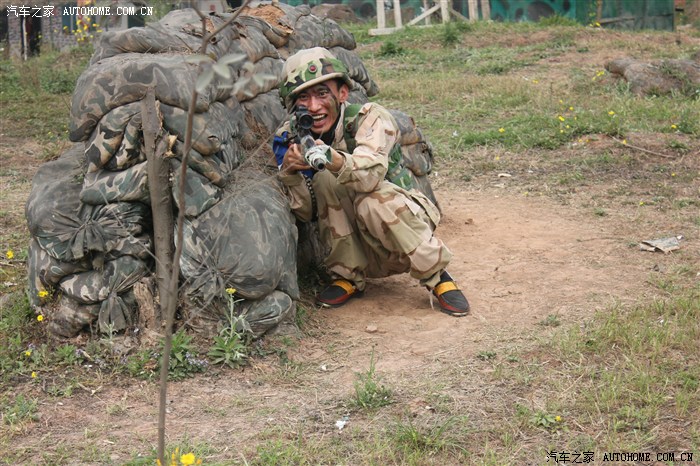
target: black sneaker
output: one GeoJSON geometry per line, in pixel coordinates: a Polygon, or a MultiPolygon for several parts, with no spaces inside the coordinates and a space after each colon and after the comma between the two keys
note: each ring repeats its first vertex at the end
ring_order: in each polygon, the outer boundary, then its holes
{"type": "Polygon", "coordinates": [[[351,281],[343,279],[336,279],[317,296],[317,301],[325,307],[340,307],[352,298],[360,296],[364,293],[356,287],[351,281]]]}
{"type": "Polygon", "coordinates": [[[441,311],[453,316],[458,317],[464,316],[468,314],[470,307],[467,299],[447,271],[443,271],[440,276],[440,281],[432,290],[433,295],[437,298],[441,311]]]}

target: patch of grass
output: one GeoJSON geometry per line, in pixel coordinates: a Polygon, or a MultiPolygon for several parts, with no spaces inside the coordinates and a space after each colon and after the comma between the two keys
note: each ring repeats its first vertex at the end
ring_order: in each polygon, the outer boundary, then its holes
{"type": "Polygon", "coordinates": [[[550,16],[540,18],[536,23],[541,26],[546,28],[554,26],[563,26],[567,27],[580,28],[581,26],[578,22],[573,19],[559,15],[555,14],[550,16]]]}
{"type": "Polygon", "coordinates": [[[356,380],[354,383],[355,396],[351,404],[352,406],[366,410],[374,410],[392,403],[392,391],[381,383],[381,379],[376,372],[376,362],[374,356],[374,352],[372,352],[370,360],[370,365],[367,371],[363,373],[356,373],[356,380]]]}
{"type": "Polygon", "coordinates": [[[539,322],[538,323],[539,325],[549,327],[559,327],[561,324],[560,316],[557,314],[549,314],[546,318],[539,322]]]}
{"type": "Polygon", "coordinates": [[[465,426],[467,418],[450,417],[444,420],[439,420],[427,425],[420,425],[412,419],[397,424],[393,430],[393,441],[395,445],[406,457],[411,458],[415,457],[420,458],[430,457],[442,451],[448,451],[453,454],[455,459],[468,452],[463,445],[463,437],[468,434],[468,430],[465,426]]]}
{"type": "Polygon", "coordinates": [[[384,57],[391,56],[400,55],[404,53],[404,49],[398,43],[391,39],[387,39],[387,40],[383,42],[381,47],[379,51],[379,55],[384,57]]]}
{"type": "Polygon", "coordinates": [[[36,399],[29,398],[19,394],[11,401],[4,399],[0,402],[3,424],[7,425],[14,430],[21,428],[21,426],[34,421],[38,418],[36,416],[38,403],[36,399]]]}

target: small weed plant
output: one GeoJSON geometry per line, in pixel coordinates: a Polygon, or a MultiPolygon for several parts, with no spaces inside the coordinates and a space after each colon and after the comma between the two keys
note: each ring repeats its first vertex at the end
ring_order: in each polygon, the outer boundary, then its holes
{"type": "Polygon", "coordinates": [[[236,316],[235,304],[242,299],[235,300],[234,295],[236,290],[232,288],[228,288],[226,297],[228,302],[227,313],[227,324],[214,339],[214,343],[208,353],[210,359],[212,364],[224,364],[232,368],[245,364],[249,356],[249,346],[252,338],[250,328],[244,316],[236,316]]]}
{"type": "Polygon", "coordinates": [[[373,350],[370,359],[370,366],[366,372],[356,374],[356,380],[354,384],[355,396],[353,403],[356,407],[366,410],[374,410],[384,406],[389,405],[392,401],[392,391],[381,383],[380,379],[376,372],[376,363],[373,350]]]}
{"type": "MultiPolygon", "coordinates": [[[[170,380],[180,380],[191,377],[196,373],[204,372],[208,366],[208,362],[204,359],[198,357],[198,352],[192,342],[193,337],[189,335],[181,328],[173,335],[171,353],[169,367],[169,376],[170,380]]],[[[161,354],[162,352],[162,343],[161,345],[161,354]]]]}

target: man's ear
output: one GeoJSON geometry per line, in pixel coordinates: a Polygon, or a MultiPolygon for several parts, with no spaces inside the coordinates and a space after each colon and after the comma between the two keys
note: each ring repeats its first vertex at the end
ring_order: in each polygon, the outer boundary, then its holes
{"type": "Polygon", "coordinates": [[[340,84],[338,88],[338,94],[339,102],[342,103],[346,102],[349,96],[349,88],[347,84],[343,82],[338,83],[340,84]]]}

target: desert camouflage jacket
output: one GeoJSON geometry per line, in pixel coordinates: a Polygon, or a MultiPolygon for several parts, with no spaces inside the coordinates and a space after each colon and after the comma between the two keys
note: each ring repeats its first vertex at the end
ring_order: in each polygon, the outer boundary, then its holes
{"type": "MultiPolygon", "coordinates": [[[[373,192],[387,176],[390,162],[390,154],[397,149],[400,135],[397,125],[392,115],[383,107],[374,103],[366,103],[360,109],[357,117],[348,123],[345,115],[349,105],[343,104],[339,121],[345,123],[336,125],[334,139],[331,147],[340,153],[345,159],[343,167],[335,174],[337,181],[351,191],[358,192],[373,192]],[[349,124],[356,124],[358,128],[345,128],[349,124]],[[354,133],[354,140],[350,140],[350,135],[354,133]]],[[[312,198],[305,177],[311,178],[313,173],[280,174],[281,181],[288,189],[292,210],[301,221],[310,221],[312,217],[312,198]]],[[[280,167],[286,150],[282,143],[290,132],[290,122],[288,121],[277,131],[273,148],[280,167]]]]}

